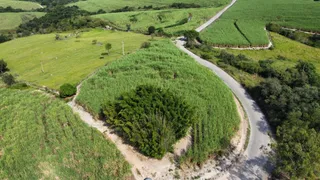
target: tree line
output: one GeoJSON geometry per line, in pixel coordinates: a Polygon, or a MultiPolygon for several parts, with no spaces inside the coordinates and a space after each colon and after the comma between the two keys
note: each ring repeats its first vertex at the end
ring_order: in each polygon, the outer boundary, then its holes
{"type": "Polygon", "coordinates": [[[273,147],[276,151],[275,155],[273,159],[276,166],[274,173],[276,178],[285,179],[301,179],[305,178],[315,179],[320,177],[320,77],[316,70],[315,66],[311,63],[304,61],[300,61],[293,67],[287,68],[284,70],[276,70],[273,65],[274,60],[268,60],[254,61],[241,54],[236,56],[223,51],[217,57],[220,59],[220,63],[227,64],[235,67],[251,74],[257,74],[266,79],[257,86],[249,89],[250,93],[257,102],[264,112],[271,126],[274,128],[277,142],[273,147]]]}

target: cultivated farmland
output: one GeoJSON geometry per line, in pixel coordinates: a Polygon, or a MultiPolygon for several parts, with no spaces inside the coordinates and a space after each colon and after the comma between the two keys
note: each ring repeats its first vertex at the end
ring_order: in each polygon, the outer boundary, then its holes
{"type": "Polygon", "coordinates": [[[266,32],[263,30],[266,24],[270,22],[275,22],[286,27],[302,29],[310,31],[320,31],[320,10],[320,3],[312,0],[308,1],[302,0],[271,0],[267,1],[261,0],[239,0],[225,13],[223,15],[218,22],[214,23],[200,35],[208,42],[214,44],[226,43],[232,45],[243,45],[245,46],[249,43],[239,38],[239,32],[232,32],[236,29],[232,27],[236,21],[239,23],[240,31],[244,33],[244,36],[248,38],[252,45],[256,46],[267,42],[266,32]],[[225,25],[220,25],[222,21],[225,25]],[[216,32],[220,32],[219,34],[215,34],[216,32]]]}
{"type": "Polygon", "coordinates": [[[40,17],[44,15],[46,13],[38,12],[20,12],[18,13],[1,13],[0,16],[0,30],[11,30],[17,27],[21,24],[31,20],[36,17],[40,17]]]}
{"type": "MultiPolygon", "coordinates": [[[[71,5],[75,5],[81,8],[82,9],[89,11],[97,11],[100,9],[102,9],[106,11],[109,11],[122,8],[126,6],[138,8],[139,7],[148,6],[152,5],[154,7],[161,7],[170,5],[173,3],[177,3],[177,1],[173,0],[163,0],[159,1],[147,0],[136,0],[132,1],[122,0],[107,0],[109,1],[101,0],[88,0],[84,1],[80,1],[75,3],[68,4],[71,5]]],[[[215,0],[211,1],[205,0],[200,0],[196,2],[192,0],[182,0],[184,1],[179,1],[179,3],[194,3],[201,6],[202,7],[219,7],[225,5],[230,2],[228,1],[230,0],[215,0]]]]}
{"type": "Polygon", "coordinates": [[[115,13],[99,14],[92,17],[103,19],[110,22],[116,27],[120,29],[126,30],[126,25],[131,23],[131,29],[139,32],[146,33],[149,26],[154,26],[157,28],[163,28],[164,31],[171,34],[178,33],[185,30],[190,30],[194,29],[198,26],[206,21],[210,18],[217,12],[222,8],[204,8],[176,10],[170,10],[148,11],[127,12],[119,13],[115,13]],[[190,22],[188,22],[189,13],[193,14],[190,22]]]}
{"type": "Polygon", "coordinates": [[[11,6],[13,8],[18,8],[26,10],[37,9],[37,8],[41,8],[41,5],[37,3],[33,2],[22,1],[18,0],[0,0],[0,6],[2,7],[6,7],[11,6]]]}
{"type": "Polygon", "coordinates": [[[112,102],[123,93],[133,90],[140,85],[152,85],[169,90],[179,96],[185,98],[186,102],[194,107],[198,121],[192,125],[192,132],[193,144],[187,153],[187,158],[195,162],[202,162],[207,159],[210,154],[224,149],[229,143],[232,136],[238,127],[239,119],[231,91],[218,77],[212,74],[212,72],[198,64],[191,58],[177,49],[171,42],[167,41],[155,42],[150,48],[142,50],[124,57],[102,68],[94,75],[83,82],[80,93],[77,98],[77,102],[85,107],[96,116],[100,113],[103,104],[107,102],[112,102]]]}
{"type": "Polygon", "coordinates": [[[18,79],[26,81],[56,89],[64,83],[76,84],[99,67],[103,66],[107,63],[122,57],[122,41],[124,42],[125,48],[125,53],[130,53],[140,48],[141,42],[148,41],[149,37],[144,35],[124,32],[107,31],[100,29],[96,29],[88,32],[84,32],[77,35],[77,37],[71,33],[64,33],[60,35],[63,40],[55,40],[56,34],[36,35],[24,38],[20,38],[4,43],[0,44],[0,59],[4,59],[7,63],[12,73],[19,75],[18,79]],[[103,56],[103,59],[100,59],[101,54],[106,52],[104,45],[107,42],[112,44],[112,48],[109,55],[103,56]],[[92,44],[92,40],[97,40],[97,44],[92,44]]]}
{"type": "Polygon", "coordinates": [[[105,139],[103,135],[94,129],[89,127],[79,119],[65,103],[38,92],[12,90],[0,88],[0,167],[1,171],[0,175],[0,179],[86,179],[90,177],[92,179],[124,179],[130,175],[130,167],[113,143],[105,139]]]}

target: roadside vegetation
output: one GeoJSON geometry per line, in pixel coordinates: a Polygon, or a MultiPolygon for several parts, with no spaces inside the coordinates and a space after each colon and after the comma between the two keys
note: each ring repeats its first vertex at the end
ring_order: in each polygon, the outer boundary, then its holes
{"type": "Polygon", "coordinates": [[[191,134],[193,143],[181,160],[185,162],[190,161],[196,163],[202,163],[209,157],[219,152],[224,151],[229,144],[231,138],[238,128],[239,122],[239,118],[231,91],[225,86],[223,82],[210,71],[198,64],[191,58],[177,49],[171,42],[165,41],[152,43],[151,47],[142,49],[133,54],[124,57],[102,68],[94,75],[83,82],[80,93],[76,101],[96,116],[99,116],[105,104],[117,102],[118,98],[124,93],[131,92],[141,85],[151,85],[160,88],[166,89],[178,96],[184,98],[185,102],[192,106],[198,121],[192,124],[192,129],[191,134]]]}
{"type": "Polygon", "coordinates": [[[312,0],[308,1],[300,0],[271,0],[267,1],[259,0],[240,0],[227,11],[223,15],[218,21],[214,23],[201,33],[201,37],[207,41],[207,42],[217,46],[228,46],[228,45],[244,47],[251,46],[256,46],[267,45],[268,40],[264,29],[267,23],[273,22],[285,27],[294,28],[310,31],[320,31],[320,19],[318,18],[320,15],[320,3],[312,0]],[[235,23],[239,25],[239,30],[236,30],[235,23]]]}
{"type": "Polygon", "coordinates": [[[309,60],[308,52],[317,52],[319,49],[302,44],[286,38],[277,34],[273,34],[275,45],[274,49],[264,51],[214,50],[212,47],[205,45],[194,47],[194,51],[201,56],[214,62],[224,69],[237,79],[240,83],[244,85],[265,113],[269,122],[275,131],[276,137],[276,142],[272,146],[276,152],[270,157],[275,165],[274,177],[284,179],[319,178],[320,154],[320,124],[319,120],[320,104],[320,80],[319,71],[315,66],[319,67],[319,62],[313,59],[309,60]],[[290,56],[286,57],[287,53],[290,56]],[[308,59],[301,59],[304,57],[308,59]]]}
{"type": "Polygon", "coordinates": [[[121,180],[130,177],[130,167],[114,144],[104,138],[102,134],[94,129],[89,127],[80,120],[78,116],[73,114],[71,109],[63,102],[47,96],[38,92],[15,90],[0,88],[0,167],[1,171],[0,175],[0,179],[84,179],[88,178],[99,179],[117,179],[121,180]]]}
{"type": "Polygon", "coordinates": [[[100,67],[123,56],[122,53],[122,42],[124,42],[125,54],[131,53],[140,48],[141,43],[147,41],[150,37],[138,34],[123,32],[107,31],[100,29],[97,29],[84,32],[79,31],[67,33],[55,34],[35,35],[28,37],[20,38],[4,43],[0,44],[0,59],[4,59],[12,73],[18,75],[18,79],[27,81],[36,85],[45,86],[50,88],[57,89],[64,83],[76,84],[100,67]],[[104,44],[109,43],[113,44],[109,55],[104,55],[105,49],[104,44]],[[91,43],[95,40],[95,44],[91,43]]]}

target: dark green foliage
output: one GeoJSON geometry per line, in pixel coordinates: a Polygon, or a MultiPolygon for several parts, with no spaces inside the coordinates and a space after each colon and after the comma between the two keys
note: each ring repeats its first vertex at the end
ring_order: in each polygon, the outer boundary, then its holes
{"type": "Polygon", "coordinates": [[[76,2],[80,0],[23,0],[26,1],[37,2],[43,5],[50,7],[60,5],[64,5],[72,2],[76,2]]]}
{"type": "Polygon", "coordinates": [[[25,12],[25,10],[21,9],[17,8],[19,9],[12,8],[11,6],[5,7],[0,6],[0,13],[5,12],[25,12]]]}
{"type": "Polygon", "coordinates": [[[112,47],[112,44],[111,43],[107,43],[105,46],[105,49],[107,50],[108,56],[109,54],[109,53],[112,47]]]}
{"type": "Polygon", "coordinates": [[[182,99],[176,96],[170,91],[147,85],[137,86],[135,90],[124,94],[114,102],[110,102],[102,109],[107,122],[129,142],[140,150],[144,154],[156,158],[162,158],[166,152],[172,150],[172,146],[176,141],[185,136],[189,128],[194,121],[195,118],[193,109],[182,99]]]}
{"type": "Polygon", "coordinates": [[[149,42],[144,42],[141,44],[141,48],[149,48],[151,45],[151,43],[149,42]]]}
{"type": "Polygon", "coordinates": [[[192,41],[196,39],[198,36],[199,38],[199,32],[198,32],[194,30],[188,30],[190,31],[186,31],[184,34],[184,37],[186,37],[188,41],[192,41]]]}
{"type": "Polygon", "coordinates": [[[94,19],[88,16],[92,14],[92,13],[82,10],[75,6],[69,7],[58,6],[50,10],[46,15],[39,18],[35,18],[32,20],[23,24],[21,24],[16,32],[22,36],[26,36],[31,33],[50,33],[56,31],[64,31],[83,28],[88,27],[104,27],[107,23],[99,19],[94,19]]]}
{"type": "Polygon", "coordinates": [[[155,33],[156,28],[154,26],[150,26],[148,29],[149,36],[150,35],[152,34],[155,33]]]}
{"type": "Polygon", "coordinates": [[[112,10],[111,13],[124,12],[135,11],[135,8],[133,7],[125,6],[125,7],[118,9],[112,10]]]}
{"type": "Polygon", "coordinates": [[[15,85],[15,80],[14,76],[13,76],[10,74],[6,73],[2,75],[2,79],[5,84],[9,86],[13,85],[14,83],[15,85]]]}
{"type": "Polygon", "coordinates": [[[0,74],[4,73],[10,70],[8,68],[7,65],[7,64],[2,58],[0,61],[0,74]]]}
{"type": "Polygon", "coordinates": [[[202,6],[192,3],[174,3],[169,6],[172,8],[184,9],[187,8],[199,8],[202,6]]]}
{"type": "Polygon", "coordinates": [[[62,98],[69,97],[75,95],[77,90],[76,87],[70,84],[66,83],[67,84],[62,84],[64,85],[60,86],[60,91],[59,91],[61,99],[62,98]]]}
{"type": "Polygon", "coordinates": [[[12,37],[2,34],[0,34],[0,43],[7,42],[5,41],[9,41],[13,38],[12,37]]]}

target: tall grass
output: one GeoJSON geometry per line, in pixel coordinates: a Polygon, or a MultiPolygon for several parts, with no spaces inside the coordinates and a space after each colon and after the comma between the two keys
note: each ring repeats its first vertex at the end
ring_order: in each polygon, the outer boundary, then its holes
{"type": "Polygon", "coordinates": [[[130,167],[113,143],[107,140],[98,132],[94,129],[89,127],[80,120],[65,103],[40,94],[39,92],[23,91],[11,90],[0,88],[0,179],[100,179],[123,179],[130,175],[130,167]]]}
{"type": "Polygon", "coordinates": [[[191,58],[177,49],[171,42],[163,41],[154,43],[149,49],[144,49],[120,59],[99,70],[96,74],[83,83],[77,102],[83,105],[94,114],[98,115],[104,102],[112,101],[119,97],[122,93],[134,90],[137,86],[146,84],[153,85],[167,89],[185,98],[187,102],[195,107],[196,113],[200,120],[193,125],[192,138],[193,136],[193,145],[187,152],[188,159],[194,162],[203,162],[210,155],[225,148],[238,126],[239,119],[231,91],[227,88],[221,80],[210,71],[198,64],[191,58]]]}
{"type": "MultiPolygon", "coordinates": [[[[234,21],[238,21],[240,26],[241,31],[245,33],[246,35],[254,45],[258,45],[266,41],[266,32],[262,30],[266,24],[270,22],[275,22],[285,27],[296,28],[311,31],[320,31],[320,3],[312,0],[267,0],[269,1],[262,0],[238,0],[234,5],[223,14],[220,19],[229,23],[224,26],[215,24],[222,22],[217,22],[208,27],[208,30],[203,32],[202,37],[208,36],[208,42],[215,44],[219,44],[221,39],[229,44],[234,45],[234,39],[238,39],[238,33],[234,32],[228,32],[224,29],[229,28],[234,21]],[[224,31],[228,33],[224,33],[216,34],[216,32],[224,31]],[[219,36],[214,38],[209,38],[209,36],[219,36]]],[[[246,43],[242,41],[238,41],[238,45],[246,45],[246,43]]]]}

